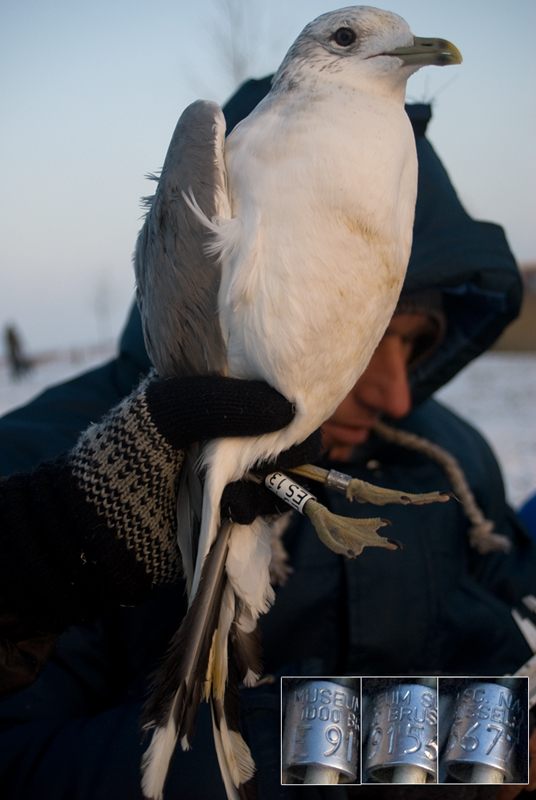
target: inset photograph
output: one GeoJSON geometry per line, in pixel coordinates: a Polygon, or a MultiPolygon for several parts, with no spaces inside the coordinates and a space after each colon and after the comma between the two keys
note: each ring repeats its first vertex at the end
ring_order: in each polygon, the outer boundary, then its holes
{"type": "Polygon", "coordinates": [[[282,784],[311,784],[322,785],[359,783],[360,721],[360,679],[343,677],[303,678],[283,677],[282,685],[282,784]]]}
{"type": "Polygon", "coordinates": [[[362,740],[362,783],[383,783],[414,784],[437,783],[437,678],[405,678],[362,678],[362,740]]]}
{"type": "Polygon", "coordinates": [[[478,783],[483,784],[528,783],[528,749],[529,727],[528,704],[528,678],[498,677],[494,678],[439,678],[440,740],[440,766],[439,779],[441,783],[478,783]]]}

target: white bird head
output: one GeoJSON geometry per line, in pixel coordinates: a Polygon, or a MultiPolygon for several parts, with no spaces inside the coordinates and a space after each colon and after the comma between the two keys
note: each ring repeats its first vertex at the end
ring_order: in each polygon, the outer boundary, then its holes
{"type": "Polygon", "coordinates": [[[414,37],[406,21],[395,13],[367,6],[351,6],[321,15],[306,26],[289,50],[274,78],[273,87],[274,91],[288,91],[299,86],[301,90],[315,87],[319,81],[324,85],[331,82],[350,87],[369,88],[384,95],[400,95],[402,99],[408,77],[422,66],[460,64],[463,57],[454,45],[443,39],[414,37]]]}

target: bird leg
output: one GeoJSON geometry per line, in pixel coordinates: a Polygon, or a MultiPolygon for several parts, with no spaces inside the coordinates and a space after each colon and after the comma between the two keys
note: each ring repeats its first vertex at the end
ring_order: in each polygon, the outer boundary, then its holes
{"type": "Polygon", "coordinates": [[[304,465],[289,470],[299,475],[325,484],[325,486],[345,495],[349,501],[355,500],[360,503],[371,503],[377,505],[384,505],[389,503],[421,505],[436,502],[445,502],[455,495],[449,492],[432,492],[421,494],[415,494],[378,487],[374,485],[334,470],[327,470],[311,465],[304,465]]]}
{"type": "Polygon", "coordinates": [[[264,484],[293,508],[308,516],[311,520],[322,542],[329,548],[335,552],[350,557],[354,557],[360,554],[365,546],[377,546],[393,550],[403,546],[398,542],[378,535],[377,530],[383,526],[392,524],[387,520],[378,518],[368,519],[357,519],[342,517],[331,512],[312,495],[299,485],[291,480],[282,473],[278,472],[267,476],[264,484]]]}

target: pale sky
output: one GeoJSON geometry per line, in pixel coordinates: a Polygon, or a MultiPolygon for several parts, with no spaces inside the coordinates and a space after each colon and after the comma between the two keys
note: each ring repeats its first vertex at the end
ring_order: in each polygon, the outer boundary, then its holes
{"type": "MultiPolygon", "coordinates": [[[[118,336],[134,293],[131,256],[141,221],[140,197],[155,189],[143,176],[160,168],[175,124],[185,106],[199,97],[223,102],[234,92],[235,82],[224,63],[220,41],[228,41],[222,0],[51,0],[0,0],[0,175],[0,328],[15,321],[31,351],[97,342],[101,336],[118,336]]],[[[408,101],[432,101],[434,117],[427,132],[469,213],[504,225],[511,247],[520,262],[536,261],[536,157],[535,66],[536,4],[535,0],[393,0],[380,5],[405,17],[416,35],[449,38],[461,50],[465,62],[459,67],[422,69],[408,84],[408,101]]],[[[318,15],[342,5],[324,0],[244,0],[246,24],[240,38],[250,55],[248,76],[259,77],[274,71],[303,26],[318,15]]]]}

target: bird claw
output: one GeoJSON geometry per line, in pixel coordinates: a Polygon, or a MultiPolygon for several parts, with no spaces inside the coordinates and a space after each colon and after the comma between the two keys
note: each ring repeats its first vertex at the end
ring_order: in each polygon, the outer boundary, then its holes
{"type": "Polygon", "coordinates": [[[377,505],[383,505],[391,503],[407,505],[409,504],[420,505],[436,502],[445,502],[454,497],[453,493],[436,491],[422,494],[412,494],[405,492],[379,487],[353,477],[349,482],[346,488],[346,498],[350,501],[355,500],[360,503],[371,503],[377,505]]]}
{"type": "Polygon", "coordinates": [[[337,553],[353,558],[360,554],[365,546],[375,546],[393,550],[401,547],[399,542],[378,535],[377,530],[381,527],[392,524],[387,520],[378,518],[370,519],[358,519],[342,517],[331,512],[324,506],[315,500],[309,500],[304,507],[304,512],[311,520],[322,542],[330,549],[337,553]]]}

